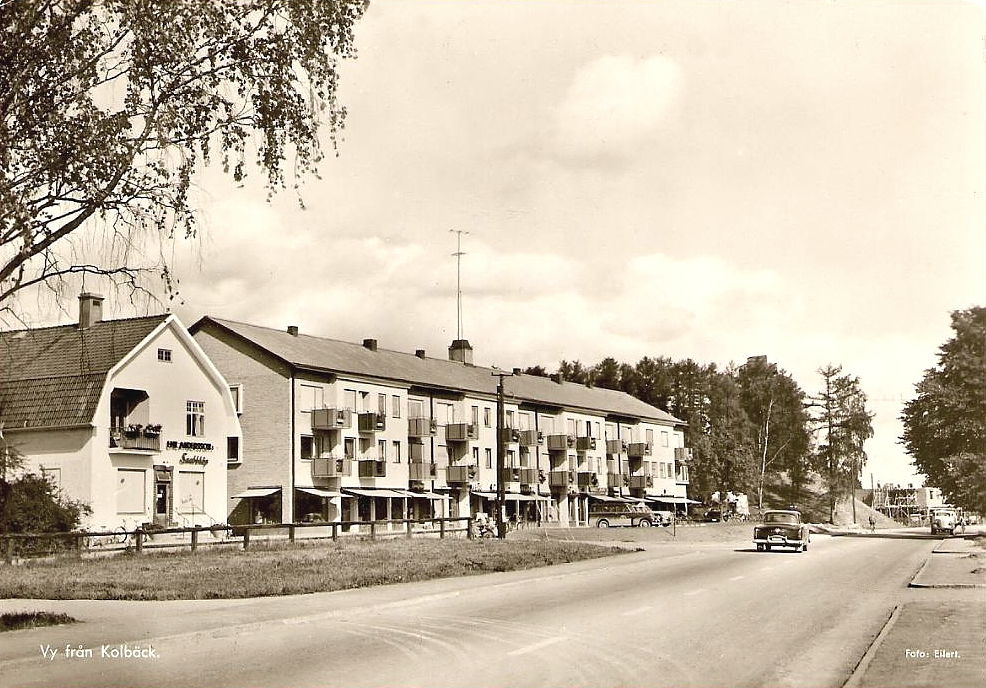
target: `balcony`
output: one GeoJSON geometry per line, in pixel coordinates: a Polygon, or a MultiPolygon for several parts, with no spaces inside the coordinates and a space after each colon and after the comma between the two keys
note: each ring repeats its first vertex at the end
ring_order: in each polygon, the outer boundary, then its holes
{"type": "Polygon", "coordinates": [[[386,477],[387,473],[387,465],[386,461],[373,459],[367,460],[363,459],[358,462],[358,474],[359,478],[367,478],[386,477]]]}
{"type": "Polygon", "coordinates": [[[478,428],[475,424],[469,423],[456,423],[446,425],[446,440],[449,441],[463,442],[478,439],[478,428]]]}
{"type": "Polygon", "coordinates": [[[653,480],[651,476],[637,475],[629,476],[629,487],[632,489],[643,489],[653,486],[653,480]]]}
{"type": "Polygon", "coordinates": [[[537,483],[537,469],[533,468],[521,468],[519,471],[519,482],[524,485],[533,485],[537,483]]]}
{"type": "Polygon", "coordinates": [[[347,429],[352,426],[352,411],[347,409],[323,408],[323,409],[312,409],[312,431],[325,430],[334,430],[347,429]]]}
{"type": "Polygon", "coordinates": [[[446,473],[446,482],[450,484],[455,483],[467,483],[476,477],[476,467],[473,465],[460,465],[458,466],[448,466],[446,473]]]}
{"type": "Polygon", "coordinates": [[[617,473],[609,472],[611,473],[607,473],[607,488],[619,488],[622,483],[622,476],[617,473]]]}
{"type": "Polygon", "coordinates": [[[525,430],[520,432],[520,436],[519,441],[522,446],[542,446],[544,443],[544,436],[542,432],[534,430],[525,430]]]}
{"type": "Polygon", "coordinates": [[[437,478],[437,468],[436,464],[428,462],[411,462],[409,465],[409,480],[424,481],[433,480],[437,478]]]}
{"type": "Polygon", "coordinates": [[[629,458],[640,458],[651,455],[652,451],[651,442],[638,442],[636,443],[629,443],[627,451],[629,458]]]}
{"type": "Polygon", "coordinates": [[[506,443],[517,443],[520,439],[520,431],[512,428],[501,428],[500,434],[501,442],[506,443]]]}
{"type": "Polygon", "coordinates": [[[693,458],[692,448],[674,448],[674,456],[675,460],[680,462],[691,461],[693,458]]]}
{"type": "Polygon", "coordinates": [[[598,486],[598,478],[594,472],[578,472],[577,477],[577,484],[579,488],[585,488],[598,486]]]}
{"type": "Polygon", "coordinates": [[[123,428],[115,427],[110,429],[109,447],[114,448],[145,451],[160,451],[160,439],[161,425],[129,425],[123,428]]]}
{"type": "Polygon", "coordinates": [[[438,427],[437,420],[423,417],[408,418],[408,436],[417,438],[432,437],[436,436],[438,427]]]}
{"type": "Polygon", "coordinates": [[[520,469],[512,467],[505,467],[501,474],[501,482],[520,482],[520,469]]]}
{"type": "Polygon", "coordinates": [[[418,442],[411,441],[408,445],[409,455],[409,460],[412,462],[425,462],[431,459],[430,452],[425,444],[418,442]]]}
{"type": "Polygon", "coordinates": [[[547,449],[550,451],[567,451],[567,450],[575,447],[575,437],[567,434],[556,434],[547,436],[547,449]]]}
{"type": "Polygon", "coordinates": [[[596,448],[596,439],[592,437],[578,437],[576,441],[576,449],[579,451],[594,451],[596,448]]]}
{"type": "Polygon", "coordinates": [[[574,483],[574,476],[570,471],[564,470],[554,470],[549,472],[549,487],[568,487],[569,485],[574,483]]]}
{"type": "Polygon", "coordinates": [[[609,454],[619,454],[627,452],[628,447],[627,443],[621,440],[617,439],[615,440],[606,440],[606,452],[609,454]]]}
{"type": "Polygon", "coordinates": [[[386,429],[386,416],[375,412],[367,412],[358,414],[358,433],[371,434],[386,429]]]}
{"type": "Polygon", "coordinates": [[[347,477],[351,475],[352,469],[352,463],[350,458],[338,458],[328,457],[326,458],[316,458],[312,460],[312,476],[318,478],[347,477]]]}

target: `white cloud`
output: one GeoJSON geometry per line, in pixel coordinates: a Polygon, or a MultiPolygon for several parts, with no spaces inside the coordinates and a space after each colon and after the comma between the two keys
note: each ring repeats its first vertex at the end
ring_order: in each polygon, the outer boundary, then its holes
{"type": "Polygon", "coordinates": [[[581,158],[622,158],[633,155],[641,145],[651,140],[674,119],[683,88],[683,70],[673,61],[660,55],[638,60],[627,55],[617,56],[606,55],[586,64],[576,74],[563,101],[554,112],[554,142],[558,153],[564,157],[581,158]]]}

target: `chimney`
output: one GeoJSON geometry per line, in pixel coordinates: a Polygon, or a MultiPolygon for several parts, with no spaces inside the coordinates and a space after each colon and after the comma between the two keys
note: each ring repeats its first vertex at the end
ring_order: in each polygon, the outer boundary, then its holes
{"type": "Polygon", "coordinates": [[[295,325],[288,325],[287,328],[287,333],[293,336],[297,337],[299,333],[299,328],[295,325]]]}
{"type": "Polygon", "coordinates": [[[416,357],[423,359],[426,357],[426,353],[425,349],[416,349],[415,354],[416,357]]]}
{"type": "Polygon", "coordinates": [[[449,359],[453,361],[457,361],[467,365],[473,365],[473,349],[467,340],[461,339],[454,340],[448,349],[449,355],[449,359]]]}
{"type": "Polygon", "coordinates": [[[377,340],[372,338],[367,338],[363,340],[363,346],[371,351],[377,351],[377,340]]]}
{"type": "Polygon", "coordinates": [[[104,296],[93,293],[84,293],[79,294],[79,321],[78,325],[80,329],[86,329],[97,323],[102,321],[102,304],[104,296]]]}

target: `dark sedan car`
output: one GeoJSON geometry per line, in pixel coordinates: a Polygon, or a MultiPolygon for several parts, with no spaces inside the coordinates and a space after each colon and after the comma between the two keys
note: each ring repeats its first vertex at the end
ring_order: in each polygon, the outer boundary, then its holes
{"type": "Polygon", "coordinates": [[[802,523],[800,512],[793,510],[770,510],[763,513],[763,523],[755,526],[753,539],[758,551],[769,550],[773,547],[791,547],[798,551],[807,551],[810,541],[810,534],[807,524],[802,523]]]}

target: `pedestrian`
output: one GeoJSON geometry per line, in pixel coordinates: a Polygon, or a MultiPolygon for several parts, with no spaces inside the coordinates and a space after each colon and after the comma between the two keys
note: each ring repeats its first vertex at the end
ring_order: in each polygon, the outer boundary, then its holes
{"type": "Polygon", "coordinates": [[[869,524],[871,532],[875,531],[875,520],[874,516],[871,513],[869,516],[869,524]]]}

